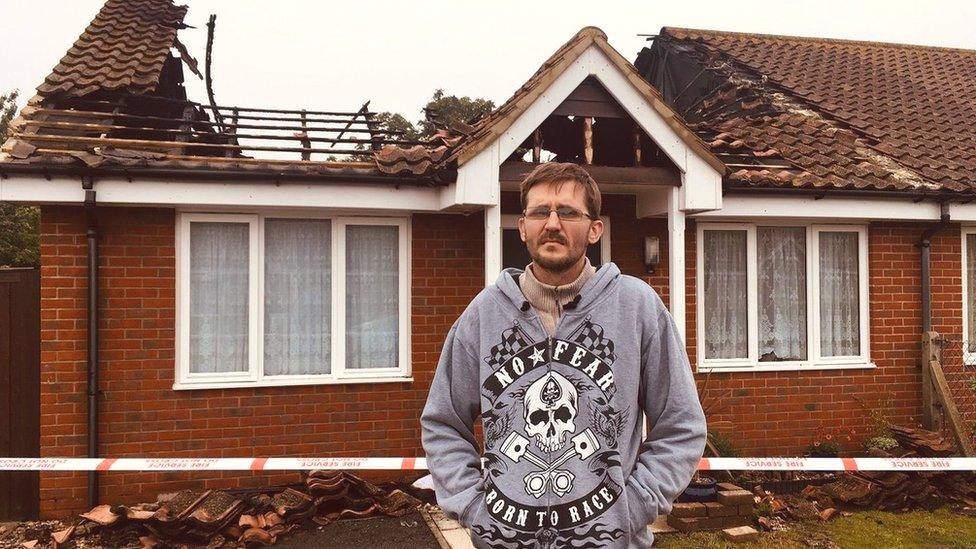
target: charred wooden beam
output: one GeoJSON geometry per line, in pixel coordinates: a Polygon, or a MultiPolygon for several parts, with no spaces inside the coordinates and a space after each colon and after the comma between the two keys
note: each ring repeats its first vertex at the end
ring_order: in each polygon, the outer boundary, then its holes
{"type": "Polygon", "coordinates": [[[583,117],[584,139],[584,154],[585,164],[592,165],[593,161],[593,132],[592,127],[593,121],[593,117],[583,117]]]}
{"type": "MultiPolygon", "coordinates": [[[[80,130],[84,130],[92,132],[120,130],[160,134],[166,136],[185,136],[201,138],[214,137],[214,133],[207,131],[173,129],[165,128],[126,126],[107,124],[80,123],[47,121],[39,121],[28,124],[32,129],[46,128],[80,130]]],[[[252,139],[285,140],[295,140],[294,136],[275,134],[251,134],[237,133],[236,128],[243,126],[228,124],[229,130],[227,134],[234,137],[234,141],[239,138],[252,139]]],[[[313,142],[356,143],[366,144],[373,143],[373,139],[341,138],[308,136],[307,139],[313,142]]],[[[413,145],[424,144],[422,141],[390,139],[382,139],[383,144],[413,145]]],[[[302,130],[300,126],[295,129],[302,130]]]]}
{"type": "MultiPolygon", "coordinates": [[[[135,122],[155,122],[168,123],[176,127],[184,122],[182,118],[167,118],[159,116],[146,116],[131,114],[117,114],[106,112],[80,111],[63,111],[55,109],[36,109],[35,113],[67,118],[82,118],[86,120],[97,119],[111,120],[113,118],[135,122]]],[[[304,126],[298,125],[294,126],[269,124],[223,124],[227,129],[231,128],[255,130],[302,130],[304,126]]],[[[312,132],[374,133],[368,128],[342,128],[334,126],[309,126],[305,129],[312,132]]],[[[42,120],[29,120],[24,125],[39,127],[56,127],[57,122],[42,120]]],[[[389,135],[403,135],[402,131],[382,129],[378,133],[389,135]]],[[[209,127],[210,122],[197,120],[193,126],[205,125],[209,127]]]]}
{"type": "Polygon", "coordinates": [[[532,161],[535,163],[539,163],[541,160],[541,130],[537,128],[533,133],[533,142],[532,161]]]}
{"type": "Polygon", "coordinates": [[[306,115],[303,111],[302,116],[302,125],[303,129],[300,134],[298,134],[301,138],[302,147],[307,150],[302,152],[302,160],[311,160],[311,142],[307,130],[307,126],[306,115]]]}

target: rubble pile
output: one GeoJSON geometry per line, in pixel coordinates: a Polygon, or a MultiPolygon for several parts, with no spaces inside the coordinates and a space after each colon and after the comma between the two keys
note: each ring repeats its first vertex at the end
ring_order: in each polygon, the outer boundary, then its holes
{"type": "MultiPolygon", "coordinates": [[[[919,509],[933,509],[948,505],[976,508],[976,475],[970,472],[943,471],[852,471],[844,474],[837,481],[817,487],[809,487],[803,491],[804,497],[825,505],[892,511],[919,509]]],[[[933,458],[950,456],[955,453],[955,446],[938,432],[896,426],[892,428],[892,435],[899,445],[891,453],[873,449],[870,456],[903,459],[920,457],[933,458]]]]}
{"type": "MultiPolygon", "coordinates": [[[[834,481],[807,486],[797,495],[776,494],[760,485],[754,487],[759,525],[766,530],[783,530],[789,521],[829,520],[839,514],[848,516],[857,510],[907,511],[920,509],[931,510],[946,506],[954,507],[964,512],[976,514],[976,474],[966,471],[906,471],[848,471],[837,475],[834,481]]],[[[956,453],[955,446],[937,432],[895,426],[891,428],[892,436],[899,444],[889,452],[874,449],[869,452],[869,456],[900,459],[948,457],[956,453]]],[[[775,478],[769,485],[777,484],[775,478]]]]}
{"type": "MultiPolygon", "coordinates": [[[[184,490],[176,493],[160,495],[156,502],[133,505],[99,505],[73,522],[49,522],[47,528],[21,531],[16,547],[63,549],[70,542],[72,547],[89,547],[102,545],[93,538],[126,538],[125,544],[140,545],[144,549],[162,549],[166,547],[205,547],[209,549],[257,547],[275,544],[280,535],[301,527],[309,519],[320,525],[327,525],[338,520],[369,517],[376,515],[403,516],[413,512],[432,496],[407,485],[388,483],[378,486],[345,471],[312,471],[306,477],[304,486],[290,487],[271,493],[259,493],[248,496],[220,490],[184,490]]],[[[0,533],[0,546],[12,542],[0,533]]]]}

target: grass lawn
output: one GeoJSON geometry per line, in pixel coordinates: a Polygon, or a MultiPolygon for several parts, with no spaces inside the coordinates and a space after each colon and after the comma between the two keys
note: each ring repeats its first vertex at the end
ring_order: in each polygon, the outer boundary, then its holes
{"type": "Polygon", "coordinates": [[[759,540],[748,544],[734,544],[724,539],[719,532],[705,532],[690,534],[660,534],[655,537],[655,547],[668,548],[706,549],[750,547],[769,548],[832,547],[851,548],[869,548],[882,547],[887,549],[910,548],[976,548],[976,518],[955,513],[943,508],[934,512],[916,511],[905,513],[895,513],[875,511],[856,513],[849,517],[840,516],[828,522],[813,521],[791,524],[789,531],[761,532],[759,540]]]}

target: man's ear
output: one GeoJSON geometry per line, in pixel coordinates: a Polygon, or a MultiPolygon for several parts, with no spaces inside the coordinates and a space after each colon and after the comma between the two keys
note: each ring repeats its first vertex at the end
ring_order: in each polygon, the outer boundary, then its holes
{"type": "Polygon", "coordinates": [[[594,244],[600,240],[605,229],[605,226],[602,220],[598,218],[591,223],[590,228],[588,232],[587,239],[589,244],[594,244]]]}
{"type": "Polygon", "coordinates": [[[517,224],[521,240],[526,243],[525,221],[525,217],[518,217],[517,224]]]}

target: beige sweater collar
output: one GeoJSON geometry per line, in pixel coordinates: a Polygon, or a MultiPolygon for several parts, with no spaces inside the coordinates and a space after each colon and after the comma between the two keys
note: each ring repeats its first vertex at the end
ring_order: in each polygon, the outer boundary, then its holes
{"type": "Polygon", "coordinates": [[[592,277],[596,269],[585,256],[585,263],[579,276],[567,285],[555,286],[540,282],[535,276],[532,270],[533,263],[530,263],[519,277],[519,285],[526,298],[534,308],[538,311],[544,326],[550,334],[554,334],[554,329],[563,305],[574,299],[586,282],[592,277]]]}

